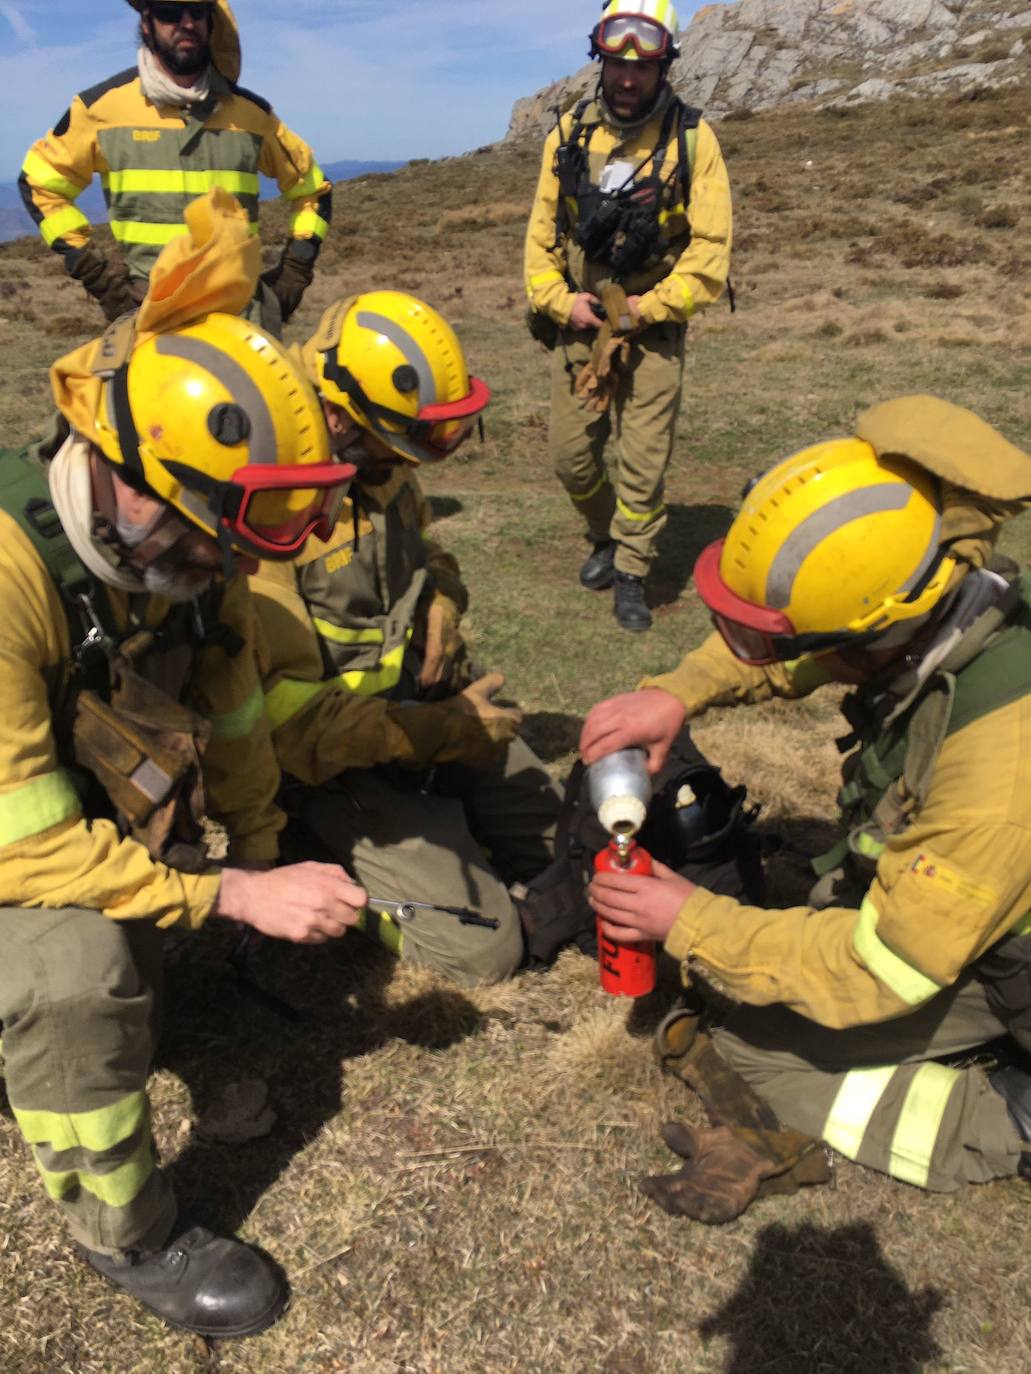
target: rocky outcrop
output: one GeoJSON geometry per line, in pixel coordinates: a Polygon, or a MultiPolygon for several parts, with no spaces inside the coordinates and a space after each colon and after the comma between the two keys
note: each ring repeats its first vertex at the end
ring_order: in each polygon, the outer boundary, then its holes
{"type": "MultiPolygon", "coordinates": [[[[682,54],[672,68],[672,82],[682,97],[716,117],[738,110],[753,110],[802,101],[844,104],[1000,84],[1026,79],[1031,65],[1031,7],[1009,0],[834,0],[739,0],[702,8],[680,36],[682,54]]],[[[593,88],[598,68],[592,64],[514,105],[508,137],[540,133],[552,125],[554,108],[566,109],[593,88]]]]}

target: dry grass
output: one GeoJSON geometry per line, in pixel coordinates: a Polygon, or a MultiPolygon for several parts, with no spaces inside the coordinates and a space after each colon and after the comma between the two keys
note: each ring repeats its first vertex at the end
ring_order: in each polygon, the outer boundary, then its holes
{"type": "MultiPolygon", "coordinates": [[[[224,937],[215,929],[176,945],[170,961],[169,1025],[153,1087],[158,1137],[185,1200],[267,1248],[291,1275],[295,1299],[284,1322],[257,1340],[208,1351],[139,1312],[70,1257],[11,1121],[0,1117],[0,1365],[7,1374],[182,1374],[205,1370],[319,1374],[685,1374],[1024,1374],[1029,1365],[1029,1274],[1024,1237],[1031,1194],[1017,1181],[935,1198],[840,1163],[832,1187],[761,1205],[718,1232],[668,1218],[643,1201],[634,1178],[672,1163],[656,1136],[663,1118],[697,1113],[683,1088],[658,1076],[646,1037],[659,1009],[606,1001],[587,961],[568,953],[550,974],[471,994],[396,966],[355,938],[332,950],[264,949],[258,962],[262,980],[314,1013],[311,1027],[293,1030],[239,996],[223,962],[224,937]],[[229,1079],[267,1080],[280,1122],[270,1138],[240,1146],[204,1144],[192,1124],[229,1079]]],[[[694,554],[729,523],[743,480],[780,453],[847,427],[859,407],[906,390],[930,390],[975,407],[1025,446],[1031,445],[1031,300],[1026,157],[1031,96],[1014,90],[991,98],[822,114],[801,110],[727,122],[722,131],[737,193],[739,314],[717,309],[695,324],[652,633],[637,639],[615,630],[608,600],[575,587],[584,545],[545,459],[546,362],[522,327],[521,232],[539,155],[532,145],[418,166],[339,188],[336,228],[292,335],[302,337],[335,294],[389,284],[419,292],[445,310],[495,391],[487,442],[427,475],[443,540],[460,555],[474,593],[470,627],[479,659],[504,667],[527,712],[527,734],[558,773],[570,762],[580,716],[596,699],[673,664],[705,627],[689,581],[694,554]]],[[[698,738],[734,782],[745,778],[791,846],[818,848],[834,806],[833,699],[706,719],[698,738]]],[[[57,350],[95,334],[98,320],[34,243],[0,247],[0,438],[14,444],[41,427],[47,407],[46,365],[57,350]]],[[[805,889],[804,865],[790,848],[777,863],[776,897],[790,903],[805,889]]],[[[1019,520],[1005,538],[1011,550],[1028,553],[1029,524],[1019,520]]]]}

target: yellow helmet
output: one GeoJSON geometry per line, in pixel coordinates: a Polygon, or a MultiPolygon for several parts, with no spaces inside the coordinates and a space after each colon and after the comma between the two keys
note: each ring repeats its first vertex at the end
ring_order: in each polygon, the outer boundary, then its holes
{"type": "Polygon", "coordinates": [[[375,434],[397,454],[413,462],[436,461],[447,456],[468,436],[490,399],[490,392],[484,381],[469,375],[462,347],[452,328],[436,310],[417,298],[399,291],[380,290],[337,301],[326,310],[315,334],[303,350],[310,372],[322,397],[344,408],[359,426],[375,434]]]}
{"type": "MultiPolygon", "coordinates": [[[[83,430],[125,481],[163,500],[221,544],[263,558],[292,558],[312,533],[328,539],[340,507],[344,485],[354,474],[353,465],[330,462],[327,432],[318,399],[311,385],[280,344],[246,319],[212,312],[181,328],[147,337],[105,371],[106,345],[117,348],[117,336],[110,331],[99,343],[92,369],[104,379],[90,426],[83,430]]],[[[73,423],[82,428],[81,416],[73,414],[73,423]]]]}
{"type": "Polygon", "coordinates": [[[590,57],[595,58],[618,58],[624,60],[656,60],[668,62],[681,54],[676,38],[679,27],[678,13],[670,0],[607,0],[602,17],[590,35],[590,57]]]}
{"type": "Polygon", "coordinates": [[[762,664],[856,644],[881,635],[892,626],[926,616],[944,595],[956,563],[940,548],[941,502],[938,484],[930,474],[905,459],[879,457],[869,444],[854,437],[818,443],[781,462],[753,485],[727,535],[704,550],[695,567],[695,585],[731,651],[748,663],[762,664]]]}

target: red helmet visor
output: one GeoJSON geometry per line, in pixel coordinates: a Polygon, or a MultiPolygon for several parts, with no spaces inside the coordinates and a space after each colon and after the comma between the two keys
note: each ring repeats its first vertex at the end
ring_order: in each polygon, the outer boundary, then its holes
{"type": "Polygon", "coordinates": [[[223,523],[237,543],[260,558],[288,559],[301,550],[310,536],[327,540],[338,520],[347,485],[357,472],[353,464],[331,463],[300,467],[292,465],[276,466],[257,464],[238,469],[233,475],[232,486],[242,494],[234,516],[223,515],[223,523]],[[303,474],[304,486],[297,479],[303,474]]]}
{"type": "Polygon", "coordinates": [[[669,54],[672,43],[672,36],[663,26],[643,15],[615,15],[601,20],[595,29],[593,38],[595,49],[601,56],[618,58],[632,46],[639,59],[662,59],[669,54]]]}
{"type": "Polygon", "coordinates": [[[798,640],[793,624],[783,612],[757,605],[740,597],[725,584],[720,573],[719,564],[725,541],[720,539],[704,548],[695,565],[694,576],[696,590],[711,614],[715,626],[735,656],[752,666],[761,666],[791,658],[798,640]]]}
{"type": "Polygon", "coordinates": [[[479,378],[470,375],[468,395],[456,401],[430,404],[421,408],[412,422],[412,438],[425,449],[428,461],[440,460],[452,453],[473,431],[482,412],[488,404],[491,394],[488,386],[479,378]]]}

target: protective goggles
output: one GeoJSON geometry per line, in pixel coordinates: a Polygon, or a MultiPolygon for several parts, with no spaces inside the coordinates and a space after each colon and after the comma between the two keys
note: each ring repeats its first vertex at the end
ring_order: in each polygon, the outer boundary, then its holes
{"type": "Polygon", "coordinates": [[[642,15],[617,15],[600,20],[592,35],[594,54],[604,57],[619,58],[632,48],[640,60],[663,59],[671,54],[673,38],[669,31],[656,22],[642,15]]]}
{"type": "Polygon", "coordinates": [[[720,539],[704,548],[695,565],[694,578],[696,590],[711,614],[714,625],[734,655],[747,664],[757,666],[794,660],[802,655],[829,651],[847,646],[852,647],[876,636],[846,631],[798,634],[788,615],[781,611],[757,605],[739,596],[727,587],[720,573],[720,560],[725,541],[720,539]]]}
{"type": "Polygon", "coordinates": [[[147,5],[147,12],[158,22],[164,25],[178,24],[184,12],[193,21],[211,22],[214,14],[214,5],[210,3],[190,3],[186,0],[157,0],[147,5]]]}
{"type": "Polygon", "coordinates": [[[412,440],[427,452],[429,461],[438,461],[448,456],[472,433],[490,399],[490,390],[482,380],[474,376],[469,376],[470,391],[459,401],[431,404],[420,408],[415,417],[407,420],[405,428],[412,440]]]}
{"type": "Polygon", "coordinates": [[[260,557],[286,560],[299,552],[312,534],[322,540],[328,540],[339,518],[347,485],[357,472],[353,464],[331,463],[304,467],[255,464],[236,470],[221,501],[220,519],[233,541],[260,557]],[[296,485],[302,472],[305,486],[296,485]]]}

